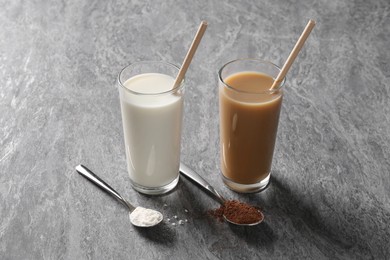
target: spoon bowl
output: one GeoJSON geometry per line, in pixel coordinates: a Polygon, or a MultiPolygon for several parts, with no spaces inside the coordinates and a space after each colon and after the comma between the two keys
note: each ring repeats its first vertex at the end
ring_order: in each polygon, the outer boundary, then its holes
{"type": "MultiPolygon", "coordinates": [[[[213,187],[204,179],[197,173],[182,163],[180,165],[180,173],[184,176],[189,179],[200,187],[214,199],[222,205],[224,205],[227,201],[220,193],[216,191],[214,187],[213,187]]],[[[223,217],[228,223],[239,226],[254,226],[259,224],[264,220],[264,216],[260,210],[258,210],[259,215],[260,213],[260,218],[258,221],[251,223],[237,223],[231,220],[224,215],[223,216],[223,217]]]]}
{"type": "Polygon", "coordinates": [[[250,223],[245,224],[239,223],[234,222],[229,219],[224,215],[223,214],[223,218],[226,219],[224,220],[231,224],[239,226],[255,226],[263,222],[264,218],[264,216],[262,212],[260,211],[258,211],[261,216],[260,220],[256,222],[250,223]]]}
{"type": "Polygon", "coordinates": [[[163,215],[159,212],[154,210],[147,209],[140,207],[136,207],[131,204],[127,201],[116,191],[109,185],[94,173],[86,167],[82,165],[76,166],[76,171],[81,175],[87,179],[101,189],[116,199],[122,204],[129,209],[130,215],[130,220],[133,225],[139,227],[151,227],[155,226],[160,223],[163,219],[163,215]],[[134,221],[137,219],[132,217],[137,209],[144,209],[140,214],[147,212],[151,215],[142,216],[148,218],[153,217],[152,221],[147,222],[143,221],[134,221]]]}

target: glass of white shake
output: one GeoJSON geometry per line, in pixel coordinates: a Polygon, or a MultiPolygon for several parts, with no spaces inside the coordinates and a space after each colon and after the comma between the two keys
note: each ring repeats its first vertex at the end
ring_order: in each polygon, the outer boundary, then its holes
{"type": "Polygon", "coordinates": [[[131,64],[123,69],[118,76],[118,80],[124,136],[128,171],[133,188],[141,193],[153,195],[162,194],[172,190],[178,182],[179,178],[180,153],[184,90],[184,83],[173,89],[175,78],[178,73],[179,68],[172,64],[160,61],[144,61],[131,64]]]}

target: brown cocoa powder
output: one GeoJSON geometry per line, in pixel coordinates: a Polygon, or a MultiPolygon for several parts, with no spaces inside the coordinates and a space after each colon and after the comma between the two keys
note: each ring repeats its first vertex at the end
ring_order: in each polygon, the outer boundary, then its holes
{"type": "Polygon", "coordinates": [[[234,200],[228,200],[222,205],[218,208],[214,210],[211,210],[207,213],[221,222],[225,221],[223,216],[224,216],[231,221],[235,223],[242,224],[250,224],[255,223],[261,220],[263,216],[259,209],[248,204],[234,200]]]}

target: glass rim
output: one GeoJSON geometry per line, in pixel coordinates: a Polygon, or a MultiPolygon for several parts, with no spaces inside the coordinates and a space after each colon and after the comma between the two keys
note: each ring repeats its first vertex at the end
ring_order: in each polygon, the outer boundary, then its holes
{"type": "MultiPolygon", "coordinates": [[[[280,67],[273,63],[269,61],[255,58],[240,58],[242,59],[238,59],[232,60],[228,62],[221,67],[218,72],[218,77],[220,82],[227,88],[240,93],[250,94],[254,95],[259,94],[265,94],[269,93],[271,94],[276,92],[280,90],[284,85],[286,80],[286,76],[284,78],[277,88],[265,90],[260,92],[251,92],[240,90],[231,86],[224,81],[221,74],[224,68],[233,63],[239,61],[253,61],[261,63],[270,65],[280,71],[281,69],[280,67]]],[[[274,76],[272,78],[275,80],[274,76]]],[[[263,73],[267,75],[269,74],[263,73]]]]}
{"type": "MultiPolygon", "coordinates": [[[[121,81],[121,76],[122,74],[127,68],[135,66],[141,64],[154,64],[158,63],[170,66],[170,67],[175,69],[179,72],[180,68],[174,64],[169,62],[163,61],[137,61],[131,63],[123,68],[122,68],[117,77],[117,82],[121,88],[130,93],[135,95],[150,96],[155,96],[173,93],[180,89],[184,86],[185,78],[183,78],[182,82],[176,87],[170,90],[154,93],[147,93],[139,92],[132,90],[123,85],[125,84],[121,81]]],[[[149,72],[152,73],[156,73],[154,72],[149,72]]],[[[163,74],[165,73],[160,73],[163,74]]]]}

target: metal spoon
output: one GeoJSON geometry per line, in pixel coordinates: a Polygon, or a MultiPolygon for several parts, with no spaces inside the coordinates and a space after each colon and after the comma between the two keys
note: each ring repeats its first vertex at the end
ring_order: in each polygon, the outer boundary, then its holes
{"type": "Polygon", "coordinates": [[[94,173],[86,167],[82,165],[78,165],[77,167],[76,165],[76,171],[81,175],[86,178],[94,184],[110,195],[115,198],[121,203],[128,208],[131,213],[130,214],[130,218],[131,222],[134,226],[143,227],[152,227],[158,224],[162,221],[163,217],[163,216],[160,212],[152,210],[154,211],[154,212],[157,216],[157,221],[152,224],[147,224],[149,225],[137,223],[136,222],[132,220],[132,216],[135,210],[138,208],[140,209],[142,207],[135,207],[132,205],[127,201],[117,192],[105,182],[94,173]]]}
{"type": "MultiPolygon", "coordinates": [[[[214,187],[213,187],[204,179],[197,173],[182,163],[180,165],[180,173],[184,176],[189,179],[200,187],[210,195],[222,205],[224,205],[226,201],[226,199],[216,191],[214,187]]],[[[264,219],[264,215],[259,211],[261,215],[261,219],[258,221],[254,223],[246,224],[236,223],[227,218],[225,215],[223,215],[224,219],[228,222],[235,225],[244,226],[252,226],[260,224],[264,219]]]]}

